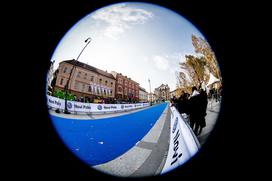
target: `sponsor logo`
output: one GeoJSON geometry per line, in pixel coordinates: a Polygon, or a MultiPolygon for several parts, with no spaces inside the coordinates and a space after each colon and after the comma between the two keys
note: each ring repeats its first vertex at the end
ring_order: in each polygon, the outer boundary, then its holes
{"type": "Polygon", "coordinates": [[[70,110],[72,107],[72,103],[71,102],[67,102],[67,106],[70,110]]]}
{"type": "Polygon", "coordinates": [[[113,105],[109,106],[104,106],[104,109],[117,109],[117,107],[113,105]]]}
{"type": "Polygon", "coordinates": [[[91,106],[85,105],[83,105],[83,108],[86,109],[91,109],[91,106]]]}
{"type": "Polygon", "coordinates": [[[178,122],[178,118],[177,116],[173,125],[172,133],[174,133],[177,127],[178,122]]]}
{"type": "Polygon", "coordinates": [[[100,105],[98,105],[97,108],[98,110],[102,110],[102,106],[100,105]]]}
{"type": "Polygon", "coordinates": [[[172,157],[173,161],[171,162],[171,166],[172,165],[178,161],[178,160],[182,155],[182,153],[178,153],[179,146],[179,142],[178,139],[180,135],[179,130],[178,130],[174,138],[173,142],[174,146],[173,149],[174,153],[172,157]]]}
{"type": "Polygon", "coordinates": [[[61,106],[61,103],[59,101],[55,100],[48,99],[48,101],[50,104],[54,104],[60,106],[61,106]]]}

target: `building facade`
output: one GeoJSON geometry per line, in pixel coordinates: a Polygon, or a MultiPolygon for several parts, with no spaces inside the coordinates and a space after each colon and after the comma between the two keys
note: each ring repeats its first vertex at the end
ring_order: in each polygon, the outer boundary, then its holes
{"type": "Polygon", "coordinates": [[[142,102],[147,102],[148,100],[148,94],[144,88],[140,87],[139,88],[139,101],[142,102]]]}
{"type": "Polygon", "coordinates": [[[155,102],[157,99],[156,94],[152,93],[148,93],[148,102],[155,102]]]}
{"type": "Polygon", "coordinates": [[[162,85],[155,89],[154,93],[155,93],[157,99],[163,100],[165,101],[170,99],[170,89],[168,85],[166,84],[167,85],[162,84],[162,85]]]}
{"type": "Polygon", "coordinates": [[[139,101],[139,83],[138,83],[130,78],[114,71],[111,72],[111,73],[116,80],[115,91],[115,98],[120,101],[127,101],[131,102],[136,101],[136,102],[139,101]]]}
{"type": "Polygon", "coordinates": [[[115,95],[115,87],[116,81],[112,74],[94,67],[75,60],[66,60],[68,61],[63,61],[59,64],[57,77],[55,86],[55,90],[60,89],[58,90],[63,90],[70,76],[70,72],[72,71],[70,81],[68,87],[68,92],[74,94],[76,98],[76,100],[83,97],[87,102],[91,102],[95,99],[99,99],[103,98],[105,99],[109,98],[113,99],[115,95]],[[73,66],[74,68],[72,72],[73,66]]]}

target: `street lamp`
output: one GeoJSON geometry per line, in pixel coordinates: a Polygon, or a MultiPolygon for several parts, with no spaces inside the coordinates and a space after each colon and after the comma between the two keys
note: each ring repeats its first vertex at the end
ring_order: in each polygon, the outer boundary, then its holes
{"type": "Polygon", "coordinates": [[[150,91],[150,102],[151,100],[150,105],[152,105],[152,97],[151,88],[150,79],[148,79],[150,91]]]}
{"type": "Polygon", "coordinates": [[[76,64],[80,56],[84,50],[91,41],[91,39],[89,36],[85,41],[86,44],[81,51],[76,60],[75,59],[75,64],[74,64],[73,65],[69,75],[69,77],[66,84],[64,88],[65,90],[65,106],[64,113],[66,114],[70,114],[70,113],[67,108],[67,97],[69,86],[70,81],[72,73],[75,67],[75,65],[76,64]]]}

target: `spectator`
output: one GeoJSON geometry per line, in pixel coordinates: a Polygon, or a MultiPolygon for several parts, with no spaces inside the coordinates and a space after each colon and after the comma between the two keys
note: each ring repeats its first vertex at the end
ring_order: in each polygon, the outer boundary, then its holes
{"type": "Polygon", "coordinates": [[[200,93],[198,92],[196,86],[192,87],[192,94],[189,100],[189,115],[190,125],[196,135],[197,135],[197,131],[201,117],[201,99],[200,93]]]}
{"type": "Polygon", "coordinates": [[[196,123],[195,127],[195,131],[196,135],[200,135],[202,131],[202,130],[206,125],[205,117],[206,115],[207,105],[208,103],[206,91],[205,92],[202,88],[200,91],[200,96],[199,94],[200,98],[199,100],[200,106],[200,115],[199,119],[196,123]]]}

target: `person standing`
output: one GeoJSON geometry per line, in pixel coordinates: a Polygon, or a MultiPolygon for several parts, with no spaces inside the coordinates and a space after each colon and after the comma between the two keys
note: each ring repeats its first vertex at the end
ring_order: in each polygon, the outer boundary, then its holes
{"type": "Polygon", "coordinates": [[[196,129],[195,127],[196,131],[195,130],[196,134],[196,135],[200,135],[202,131],[203,128],[207,126],[206,125],[205,117],[207,114],[206,112],[207,108],[208,100],[207,96],[206,91],[205,92],[202,88],[200,91],[199,99],[200,98],[199,102],[200,104],[200,118],[198,122],[196,124],[196,129]]]}
{"type": "Polygon", "coordinates": [[[189,115],[190,125],[196,135],[198,133],[196,132],[199,126],[199,122],[201,118],[201,103],[200,105],[201,99],[199,91],[198,93],[196,86],[192,87],[192,92],[191,96],[189,100],[189,115]]]}

